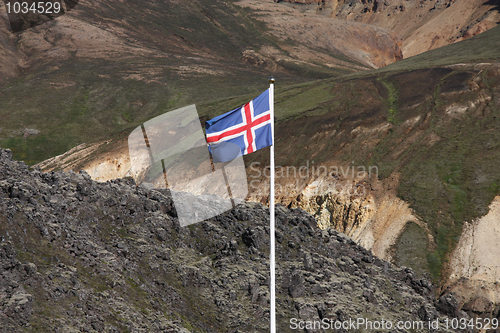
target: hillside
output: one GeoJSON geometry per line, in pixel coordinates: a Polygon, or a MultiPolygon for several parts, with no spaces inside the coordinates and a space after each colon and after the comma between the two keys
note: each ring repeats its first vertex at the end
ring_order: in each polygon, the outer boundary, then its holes
{"type": "Polygon", "coordinates": [[[392,33],[401,41],[402,55],[406,58],[434,49],[464,40],[484,32],[496,26],[500,21],[500,2],[496,0],[442,0],[432,1],[383,0],[284,0],[279,2],[293,4],[302,10],[337,19],[368,24],[383,28],[392,33]]]}
{"type": "MultiPolygon", "coordinates": [[[[321,40],[313,40],[306,44],[294,39],[295,31],[290,31],[283,36],[272,33],[272,29],[255,18],[256,11],[229,1],[215,0],[182,2],[176,1],[147,2],[114,0],[105,3],[83,0],[65,15],[15,34],[10,32],[4,6],[0,6],[0,113],[3,120],[0,126],[0,145],[14,149],[16,157],[34,163],[59,154],[81,143],[111,137],[173,107],[259,91],[271,72],[280,76],[283,82],[293,83],[338,75],[369,68],[372,55],[385,64],[395,61],[399,50],[391,35],[374,28],[360,33],[357,26],[343,28],[343,36],[330,35],[321,40]],[[376,34],[379,42],[371,43],[364,60],[353,57],[353,46],[337,50],[333,41],[342,41],[351,30],[358,32],[351,40],[360,39],[358,45],[376,34]],[[330,47],[323,47],[325,41],[331,43],[330,47]]],[[[320,27],[326,25],[322,18],[311,17],[309,24],[320,27]]]]}
{"type": "MultiPolygon", "coordinates": [[[[129,175],[130,164],[126,139],[132,129],[147,120],[181,106],[196,103],[202,122],[244,103],[267,87],[267,77],[272,73],[277,79],[276,110],[277,164],[291,170],[307,166],[307,175],[279,174],[277,196],[283,206],[308,211],[319,229],[341,231],[379,258],[431,276],[441,293],[456,292],[458,309],[498,317],[500,268],[499,263],[500,180],[499,175],[500,36],[498,0],[435,0],[417,1],[395,0],[308,0],[272,1],[262,0],[128,1],[112,0],[105,2],[83,0],[64,15],[29,29],[11,33],[3,5],[0,11],[0,146],[13,149],[15,158],[32,165],[39,162],[43,171],[84,169],[96,180],[105,181],[129,175]],[[349,168],[374,170],[373,174],[350,173],[349,168]],[[320,167],[329,172],[313,174],[320,167]]],[[[252,186],[249,200],[266,204],[269,193],[263,171],[267,163],[267,149],[245,157],[252,186]]],[[[11,205],[0,211],[12,221],[11,205]]]]}
{"type": "MultiPolygon", "coordinates": [[[[37,170],[30,171],[24,163],[12,161],[10,151],[0,150],[0,313],[1,331],[82,331],[92,332],[115,331],[215,332],[260,332],[268,330],[268,210],[257,204],[246,204],[212,220],[186,228],[180,227],[168,193],[136,187],[131,178],[96,184],[84,173],[42,173],[37,170]]],[[[448,316],[468,317],[459,311],[452,295],[443,296],[435,304],[432,284],[407,268],[398,268],[373,256],[351,240],[333,230],[321,231],[312,217],[301,210],[277,209],[278,228],[277,232],[278,326],[280,332],[290,332],[290,319],[315,320],[326,318],[343,321],[356,318],[376,319],[382,316],[387,321],[444,319],[448,316]]],[[[414,332],[424,332],[428,329],[418,329],[414,332]]]]}
{"type": "Polygon", "coordinates": [[[405,57],[456,41],[488,29],[496,24],[498,11],[494,1],[427,1],[420,7],[412,2],[397,0],[386,1],[374,11],[377,1],[324,1],[325,10],[318,11],[317,5],[294,5],[265,0],[248,0],[236,1],[216,0],[181,2],[172,0],[156,2],[110,0],[106,4],[83,0],[76,3],[68,13],[30,29],[11,34],[4,5],[0,7],[0,116],[4,120],[0,126],[0,145],[14,149],[15,156],[32,164],[62,153],[80,144],[99,139],[104,140],[134,128],[136,124],[175,107],[257,92],[263,89],[267,77],[271,74],[279,77],[281,84],[293,84],[386,66],[405,57]],[[448,31],[428,22],[444,22],[455,21],[463,34],[456,38],[455,26],[430,46],[419,47],[409,53],[405,49],[408,42],[435,40],[428,32],[448,31]],[[399,10],[400,2],[404,3],[405,9],[399,10]]]}
{"type": "MultiPolygon", "coordinates": [[[[283,166],[304,166],[307,161],[328,167],[377,166],[377,177],[353,177],[339,173],[331,177],[279,177],[278,182],[285,190],[277,193],[283,205],[302,208],[313,214],[322,228],[333,227],[346,233],[378,256],[432,275],[443,289],[449,287],[461,294],[461,305],[472,310],[485,299],[488,311],[494,311],[490,303],[497,303],[498,262],[483,251],[463,254],[465,249],[455,246],[486,241],[471,234],[476,227],[463,229],[465,223],[479,226],[482,216],[489,214],[485,221],[498,219],[493,200],[500,195],[500,181],[496,167],[500,162],[498,145],[499,121],[500,72],[498,61],[500,50],[500,28],[495,28],[474,38],[422,54],[375,71],[364,72],[287,87],[279,84],[276,97],[277,127],[277,164],[283,166]],[[354,196],[329,190],[340,184],[342,189],[363,188],[363,192],[354,196]],[[465,289],[456,284],[457,279],[468,277],[471,284],[465,289]],[[457,272],[455,267],[464,266],[469,273],[457,272]],[[474,271],[485,269],[484,274],[474,275],[474,271]]],[[[129,163],[125,141],[115,140],[110,142],[78,148],[68,154],[46,162],[42,166],[48,170],[55,168],[85,169],[96,179],[105,180],[126,175],[129,163]]],[[[202,105],[198,108],[205,119],[249,100],[251,94],[202,105]]],[[[251,199],[266,203],[267,197],[265,187],[252,188],[251,199]]],[[[266,165],[267,151],[248,155],[247,165],[256,162],[266,165]]],[[[500,236],[497,229],[489,229],[493,238],[500,236]]],[[[500,254],[498,246],[494,245],[487,250],[500,254]]],[[[255,171],[249,170],[250,177],[255,177],[255,171]]]]}
{"type": "MultiPolygon", "coordinates": [[[[500,194],[500,179],[495,167],[500,161],[499,137],[500,71],[498,60],[500,49],[500,29],[496,28],[475,38],[405,60],[377,71],[336,80],[317,82],[312,90],[304,85],[296,90],[293,97],[284,93],[287,106],[296,105],[297,101],[315,99],[318,91],[323,91],[321,102],[284,121],[280,137],[288,138],[281,142],[281,165],[298,165],[308,158],[325,165],[358,165],[378,167],[378,181],[356,179],[355,183],[369,189],[367,194],[355,200],[339,195],[319,206],[312,205],[309,211],[314,212],[332,202],[331,207],[320,213],[328,220],[340,212],[349,208],[356,210],[355,217],[345,216],[332,220],[352,226],[347,231],[361,243],[368,244],[383,257],[390,258],[396,262],[429,272],[448,286],[447,277],[459,262],[467,263],[474,256],[487,258],[488,253],[500,253],[500,248],[494,246],[472,255],[463,252],[462,248],[451,254],[460,239],[467,238],[479,243],[486,241],[469,233],[463,233],[463,223],[478,224],[478,218],[490,213],[490,218],[498,221],[500,216],[489,207],[500,194]],[[399,234],[392,246],[378,242],[399,234]],[[319,127],[310,126],[304,127],[304,114],[308,124],[323,124],[319,127]],[[391,216],[380,216],[379,211],[386,213],[395,210],[391,216]],[[394,199],[391,193],[404,201],[408,206],[394,199]],[[369,209],[361,209],[364,203],[369,209]]],[[[465,302],[474,298],[470,290],[487,290],[491,293],[485,297],[497,303],[498,260],[491,258],[485,262],[473,261],[469,276],[476,270],[483,272],[475,287],[456,287],[465,294],[465,302]]],[[[492,239],[500,236],[499,231],[492,223],[488,229],[492,239]]],[[[284,203],[296,202],[298,192],[284,197],[284,203]]],[[[452,273],[454,282],[462,276],[452,273]]],[[[289,114],[291,108],[282,106],[289,114]]],[[[304,206],[303,200],[295,205],[304,206]]]]}
{"type": "MultiPolygon", "coordinates": [[[[431,51],[372,72],[357,74],[340,79],[325,80],[309,86],[300,86],[283,94],[277,107],[287,119],[277,128],[282,139],[280,147],[280,165],[300,165],[308,159],[324,165],[357,165],[378,167],[378,179],[354,179],[355,185],[367,189],[367,193],[354,199],[341,194],[328,198],[327,193],[313,193],[309,201],[296,199],[302,193],[307,198],[314,180],[305,181],[304,190],[283,194],[283,203],[305,207],[319,219],[333,220],[347,233],[382,257],[432,273],[447,288],[464,276],[456,273],[456,265],[468,267],[467,277],[474,275],[473,271],[482,271],[474,279],[477,283],[454,287],[464,294],[464,304],[480,295],[497,303],[498,260],[493,257],[481,262],[473,257],[488,258],[488,253],[500,254],[500,248],[495,245],[480,253],[474,248],[470,254],[466,249],[472,242],[492,244],[473,230],[463,231],[464,223],[480,226],[483,216],[489,214],[488,218],[498,221],[500,217],[493,207],[500,194],[500,179],[495,167],[500,161],[499,137],[500,69],[498,62],[500,51],[500,28],[495,28],[472,39],[431,51]],[[315,100],[320,102],[295,112],[289,107],[305,100],[315,100]],[[463,247],[452,253],[459,241],[463,247]],[[321,199],[322,205],[316,205],[318,195],[321,199]],[[389,244],[383,242],[391,238],[389,244]],[[450,274],[454,277],[448,282],[450,274]]],[[[487,229],[493,239],[500,237],[499,229],[490,223],[487,229]]]]}

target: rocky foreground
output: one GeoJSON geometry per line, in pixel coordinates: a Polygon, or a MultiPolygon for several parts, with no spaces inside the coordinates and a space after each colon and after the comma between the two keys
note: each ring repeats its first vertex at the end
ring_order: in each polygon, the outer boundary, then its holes
{"type": "MultiPolygon", "coordinates": [[[[268,325],[268,210],[258,204],[246,204],[209,221],[185,228],[179,226],[169,194],[136,186],[129,178],[97,184],[84,173],[41,173],[11,159],[10,151],[0,150],[0,331],[101,332],[266,332],[268,325]]],[[[346,237],[332,230],[320,231],[312,217],[301,210],[290,210],[280,207],[277,211],[277,250],[278,316],[279,332],[291,331],[290,322],[294,318],[305,320],[319,320],[323,318],[344,321],[361,317],[373,320],[433,320],[466,315],[458,311],[452,295],[441,296],[436,302],[432,284],[406,268],[399,268],[378,259],[346,237]]]]}

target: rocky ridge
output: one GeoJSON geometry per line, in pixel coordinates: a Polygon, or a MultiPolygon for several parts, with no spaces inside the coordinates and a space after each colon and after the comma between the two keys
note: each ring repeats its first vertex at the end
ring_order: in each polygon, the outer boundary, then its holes
{"type": "MultiPolygon", "coordinates": [[[[168,193],[137,187],[130,178],[96,184],[86,173],[42,172],[30,169],[23,163],[12,161],[10,151],[0,150],[0,320],[2,331],[20,331],[24,330],[102,332],[132,331],[199,332],[263,332],[267,330],[268,301],[268,211],[259,204],[245,204],[211,220],[186,228],[180,228],[168,193]]],[[[427,320],[447,316],[464,316],[452,295],[444,295],[436,303],[433,285],[407,268],[399,268],[377,258],[345,236],[333,230],[320,230],[311,216],[301,210],[279,207],[277,211],[278,313],[279,331],[288,332],[290,318],[317,320],[324,318],[339,320],[361,317],[391,320],[427,320]]]]}

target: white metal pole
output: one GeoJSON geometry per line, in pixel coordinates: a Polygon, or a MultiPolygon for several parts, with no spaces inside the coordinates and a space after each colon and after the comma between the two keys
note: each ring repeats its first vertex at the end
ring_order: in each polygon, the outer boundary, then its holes
{"type": "Polygon", "coordinates": [[[272,144],[270,148],[270,203],[269,207],[270,211],[270,333],[276,333],[276,305],[275,282],[275,173],[274,150],[275,141],[274,136],[274,85],[275,81],[272,77],[269,81],[270,85],[269,94],[270,111],[271,121],[271,128],[272,144]]]}

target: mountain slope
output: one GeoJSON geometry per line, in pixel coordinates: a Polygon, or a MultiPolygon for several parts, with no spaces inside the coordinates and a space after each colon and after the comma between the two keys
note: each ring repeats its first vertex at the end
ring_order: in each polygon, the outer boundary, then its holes
{"type": "MultiPolygon", "coordinates": [[[[172,0],[150,2],[113,0],[105,3],[82,0],[68,13],[56,19],[15,34],[10,33],[4,7],[0,5],[0,116],[3,120],[0,126],[0,144],[13,148],[18,158],[34,163],[59,154],[79,144],[100,138],[105,139],[176,106],[228,97],[261,90],[270,74],[279,75],[284,82],[299,82],[343,74],[368,68],[369,62],[354,58],[344,50],[322,47],[330,37],[303,43],[294,39],[294,30],[278,36],[267,25],[256,19],[256,11],[236,4],[232,1],[214,0],[182,2],[172,0]]],[[[378,33],[380,43],[373,43],[365,58],[369,61],[372,53],[385,63],[394,61],[399,48],[391,36],[374,28],[361,35],[354,25],[352,31],[358,31],[350,40],[363,40],[378,33]]],[[[321,27],[328,23],[312,19],[311,24],[321,27]]]]}
{"type": "MultiPolygon", "coordinates": [[[[30,170],[22,163],[11,161],[8,151],[0,150],[0,263],[2,270],[0,277],[0,321],[2,329],[21,331],[85,330],[91,332],[131,330],[182,332],[203,332],[266,331],[268,326],[267,252],[268,248],[268,210],[258,205],[246,204],[214,219],[188,228],[180,228],[168,194],[136,187],[129,178],[101,184],[93,182],[86,174],[64,173],[42,173],[30,170]]],[[[388,321],[415,319],[424,321],[465,314],[457,311],[452,294],[433,304],[433,286],[409,269],[395,267],[372,256],[369,252],[335,231],[320,231],[310,215],[298,210],[289,210],[281,207],[277,209],[278,327],[281,332],[290,332],[290,319],[317,320],[324,318],[343,321],[356,318],[377,318],[381,315],[388,321]]]]}
{"type": "MultiPolygon", "coordinates": [[[[463,9],[462,0],[449,6],[429,1],[422,8],[406,3],[406,10],[400,11],[397,2],[380,5],[373,13],[375,2],[325,3],[335,18],[319,15],[303,6],[296,8],[265,0],[226,1],[218,0],[182,2],[174,1],[152,2],[115,0],[104,4],[84,0],[79,2],[70,12],[54,20],[16,34],[10,33],[4,7],[0,7],[0,115],[4,120],[0,126],[0,144],[14,149],[16,157],[34,163],[64,152],[75,146],[92,140],[109,138],[173,107],[248,93],[254,94],[265,87],[265,80],[270,73],[280,77],[281,83],[295,83],[383,66],[401,59],[403,47],[396,37],[400,32],[410,41],[416,39],[409,36],[437,13],[442,16],[457,6],[463,9]],[[423,20],[409,24],[409,17],[421,15],[423,20]]],[[[473,13],[464,18],[463,26],[485,15],[494,22],[495,5],[483,1],[473,13]]]]}
{"type": "MultiPolygon", "coordinates": [[[[500,68],[498,64],[500,28],[495,28],[471,39],[425,53],[375,71],[351,74],[346,76],[286,87],[279,85],[276,96],[277,130],[277,164],[286,167],[312,165],[336,168],[336,174],[317,177],[309,172],[306,176],[280,176],[277,180],[282,189],[276,193],[283,204],[307,209],[324,227],[335,226],[380,256],[425,272],[430,272],[443,287],[447,285],[450,260],[455,260],[452,254],[461,237],[464,223],[473,221],[489,212],[489,206],[500,193],[500,181],[496,167],[500,162],[499,143],[500,68]],[[374,177],[352,177],[337,170],[351,166],[377,167],[374,177]],[[349,190],[339,194],[329,189],[339,186],[343,189],[360,188],[365,191],[351,197],[349,190]],[[326,184],[320,192],[310,191],[318,184],[326,184]]],[[[125,140],[117,140],[99,146],[92,152],[77,149],[68,155],[45,162],[42,166],[48,170],[63,167],[88,170],[96,179],[104,180],[126,175],[129,165],[125,140]]],[[[198,107],[204,118],[212,117],[250,99],[248,95],[226,99],[198,107]]],[[[265,186],[252,187],[252,199],[266,203],[268,193],[265,186]]],[[[267,164],[267,150],[247,156],[246,163],[259,162],[261,167],[267,164]]],[[[266,184],[264,174],[248,167],[249,180],[258,180],[257,184],[266,184]]],[[[496,262],[489,260],[487,269],[492,269],[493,279],[496,262]]],[[[475,295],[467,295],[462,304],[474,299],[475,295]]]]}
{"type": "Polygon", "coordinates": [[[359,22],[376,26],[383,28],[397,36],[401,41],[402,54],[406,58],[422,53],[426,51],[444,46],[475,36],[496,26],[500,21],[500,2],[496,0],[435,0],[417,1],[395,0],[327,0],[323,1],[309,0],[285,0],[278,2],[291,3],[306,11],[352,22],[359,22]]]}
{"type": "MultiPolygon", "coordinates": [[[[445,285],[452,266],[459,259],[451,254],[461,237],[464,223],[473,221],[489,213],[489,206],[500,193],[500,181],[496,167],[500,161],[498,142],[500,107],[500,68],[498,64],[500,29],[495,28],[475,38],[405,60],[372,73],[365,73],[341,80],[323,81],[313,88],[331,95],[312,108],[278,126],[279,137],[287,138],[281,142],[281,165],[299,165],[308,159],[324,165],[350,165],[377,166],[381,183],[368,179],[369,187],[357,181],[369,194],[362,198],[369,200],[372,195],[375,201],[373,209],[386,209],[384,195],[396,190],[397,196],[407,202],[414,212],[388,254],[398,263],[429,271],[445,285]],[[420,226],[412,229],[409,222],[415,222],[420,226]],[[319,129],[311,124],[322,124],[319,129]],[[305,118],[310,126],[304,126],[305,118]]],[[[362,229],[367,228],[375,235],[383,220],[364,216],[365,212],[358,209],[359,223],[352,232],[361,234],[359,241],[366,241],[373,236],[362,229]]],[[[494,290],[494,286],[485,281],[495,278],[498,261],[491,259],[473,267],[488,272],[478,284],[491,285],[485,290],[494,290]]],[[[307,96],[314,89],[302,86],[301,91],[285,104],[293,105],[307,96]]],[[[456,291],[464,290],[464,302],[471,301],[477,296],[457,286],[456,291]]],[[[292,193],[285,202],[295,202],[296,196],[292,193]]],[[[335,216],[335,210],[327,211],[326,217],[335,216]]],[[[495,296],[485,296],[495,303],[495,296]]],[[[489,231],[498,237],[498,231],[489,231]]],[[[350,221],[349,217],[339,221],[350,221]]]]}

